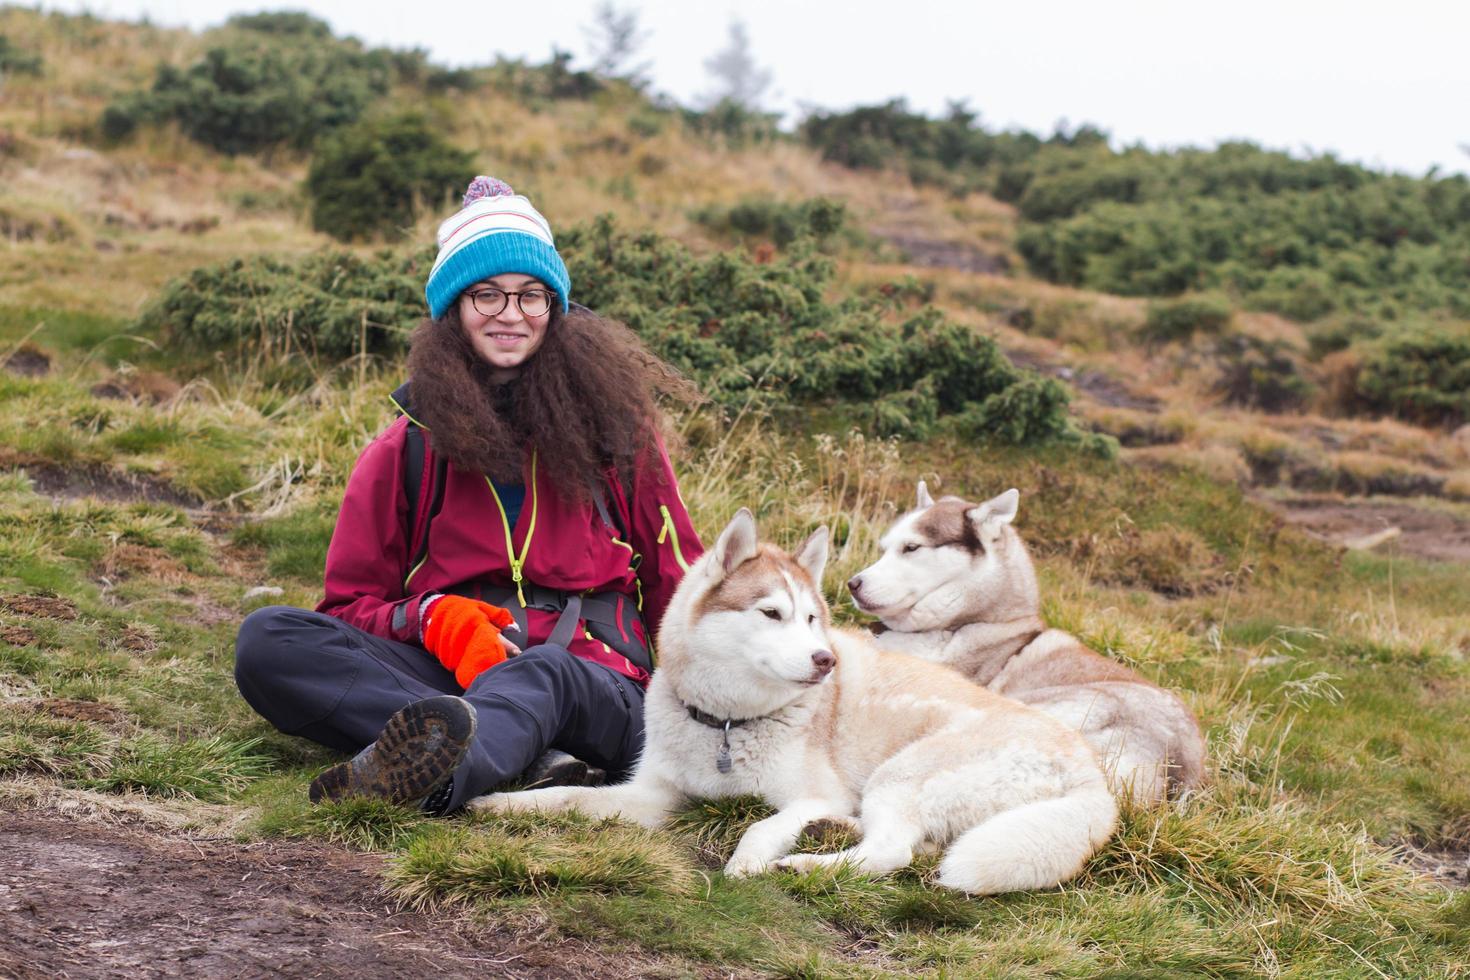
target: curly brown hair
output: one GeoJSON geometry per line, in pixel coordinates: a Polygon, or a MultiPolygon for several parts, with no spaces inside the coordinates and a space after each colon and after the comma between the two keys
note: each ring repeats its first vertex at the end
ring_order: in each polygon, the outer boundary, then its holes
{"type": "Polygon", "coordinates": [[[546,469],[560,492],[584,502],[606,481],[611,466],[626,482],[641,456],[651,451],[665,421],[657,401],[662,394],[689,405],[701,399],[695,385],[649,351],[628,327],[578,306],[565,313],[554,303],[544,341],[510,384],[492,383],[490,367],[474,352],[455,303],[439,319],[424,319],[411,336],[408,364],[414,413],[432,434],[432,445],[458,467],[508,482],[520,482],[524,453],[534,448],[542,459],[555,464],[546,469]]]}

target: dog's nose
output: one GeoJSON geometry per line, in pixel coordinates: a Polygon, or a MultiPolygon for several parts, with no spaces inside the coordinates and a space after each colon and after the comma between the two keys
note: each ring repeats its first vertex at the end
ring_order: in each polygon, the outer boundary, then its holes
{"type": "Polygon", "coordinates": [[[832,670],[836,663],[836,658],[829,650],[818,650],[813,653],[811,657],[815,670],[819,676],[824,676],[832,670]]]}
{"type": "Polygon", "coordinates": [[[852,594],[856,595],[860,589],[862,584],[861,575],[855,576],[848,580],[847,587],[852,594]]]}

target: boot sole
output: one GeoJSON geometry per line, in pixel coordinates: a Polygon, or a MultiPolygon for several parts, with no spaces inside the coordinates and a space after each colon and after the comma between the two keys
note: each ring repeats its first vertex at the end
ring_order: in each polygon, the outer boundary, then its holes
{"type": "Polygon", "coordinates": [[[476,731],[475,709],[460,697],[442,696],[414,702],[391,717],[376,741],[361,754],[322,773],[310,784],[309,797],[313,803],[350,797],[378,798],[403,805],[424,799],[445,782],[464,757],[476,731]]]}

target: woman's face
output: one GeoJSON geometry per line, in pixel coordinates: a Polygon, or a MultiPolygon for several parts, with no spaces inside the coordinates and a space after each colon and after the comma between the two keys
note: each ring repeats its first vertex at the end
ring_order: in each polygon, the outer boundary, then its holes
{"type": "MultiPolygon", "coordinates": [[[[479,309],[492,309],[498,300],[482,295],[478,306],[472,298],[475,293],[494,288],[507,293],[520,293],[531,290],[550,290],[538,280],[528,275],[510,273],[492,277],[473,284],[460,295],[459,305],[461,323],[477,355],[493,368],[492,377],[496,383],[508,382],[517,376],[521,367],[542,345],[551,316],[550,305],[545,312],[529,317],[521,310],[521,302],[533,309],[535,297],[509,296],[498,314],[487,316],[479,309]]],[[[551,293],[551,303],[560,301],[551,293]]]]}

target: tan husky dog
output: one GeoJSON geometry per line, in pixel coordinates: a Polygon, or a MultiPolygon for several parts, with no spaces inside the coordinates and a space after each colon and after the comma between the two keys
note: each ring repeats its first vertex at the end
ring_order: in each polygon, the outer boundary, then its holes
{"type": "Polygon", "coordinates": [[[1026,549],[1012,525],[1020,494],[1014,488],[978,506],[953,496],[934,501],[923,481],[918,482],[916,509],[901,517],[880,541],[882,557],[846,583],[857,607],[879,617],[889,630],[878,637],[879,646],[952,667],[995,692],[1033,706],[1079,730],[1097,751],[1116,792],[1130,792],[1138,802],[1153,803],[1200,784],[1204,776],[1204,743],[1195,716],[1177,696],[1152,684],[1127,667],[1093,652],[1068,632],[1047,628],[1041,618],[1037,579],[1026,549]]]}
{"type": "Polygon", "coordinates": [[[659,634],[660,663],[646,695],[646,748],[629,782],[611,787],[560,787],[481,797],[470,805],[489,811],[576,809],[594,816],[617,815],[654,827],[690,798],[758,794],[778,811],[748,828],[724,870],[739,877],[775,866],[802,868],[846,862],[877,875],[905,867],[918,849],[945,848],[938,879],[943,886],[979,894],[1052,887],[1073,877],[1113,833],[1117,807],[1093,752],[1076,733],[1041,713],[990,693],[942,667],[878,649],[866,633],[833,631],[819,584],[828,553],[828,529],[820,527],[793,556],[757,542],[755,520],[743,508],[684,579],[671,602],[659,634]],[[859,825],[862,843],[836,854],[790,854],[805,825],[824,819],[859,825]]]}

